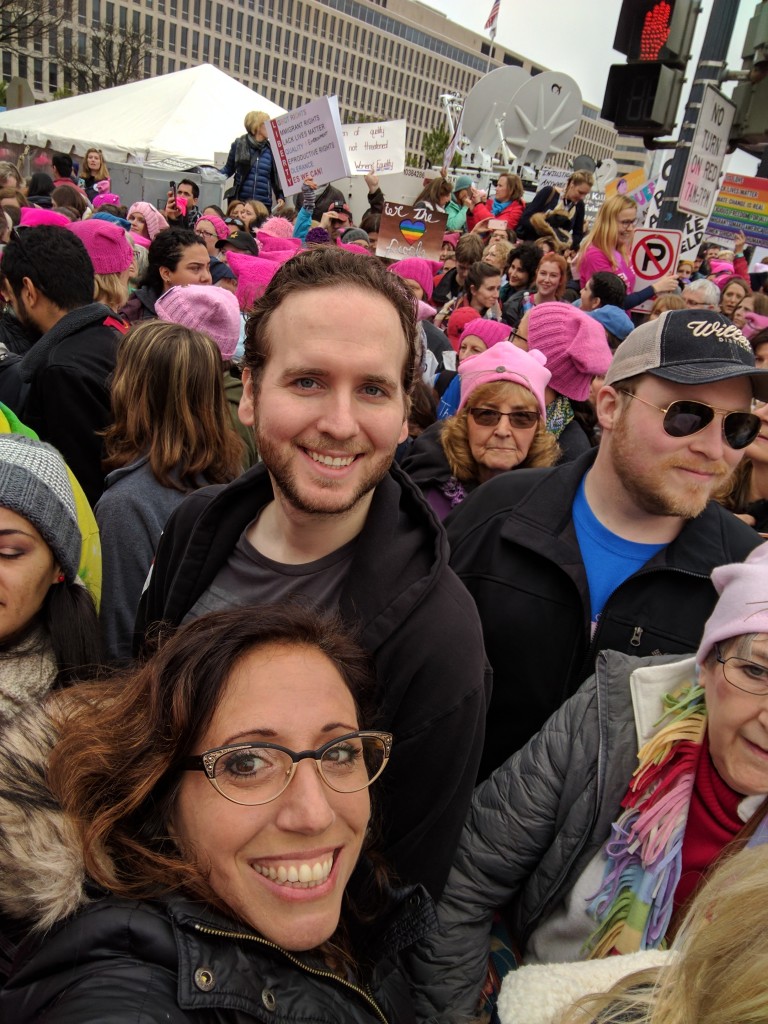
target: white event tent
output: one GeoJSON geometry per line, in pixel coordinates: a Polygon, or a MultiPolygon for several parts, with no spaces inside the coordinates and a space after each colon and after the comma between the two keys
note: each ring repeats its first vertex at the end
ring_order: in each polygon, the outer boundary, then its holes
{"type": "Polygon", "coordinates": [[[53,101],[0,114],[0,135],[7,142],[76,153],[82,156],[88,147],[97,146],[102,149],[107,162],[161,165],[171,161],[176,166],[215,165],[215,153],[228,152],[233,139],[244,133],[243,119],[250,110],[261,110],[273,117],[285,113],[283,109],[209,64],[202,64],[185,70],[112,88],[53,101]]]}

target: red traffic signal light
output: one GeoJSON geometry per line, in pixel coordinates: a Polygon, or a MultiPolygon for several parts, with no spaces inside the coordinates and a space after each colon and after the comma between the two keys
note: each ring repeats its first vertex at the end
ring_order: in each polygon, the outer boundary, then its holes
{"type": "Polygon", "coordinates": [[[661,61],[667,64],[683,66],[688,58],[698,9],[697,0],[623,0],[613,47],[628,56],[628,61],[661,61]]]}

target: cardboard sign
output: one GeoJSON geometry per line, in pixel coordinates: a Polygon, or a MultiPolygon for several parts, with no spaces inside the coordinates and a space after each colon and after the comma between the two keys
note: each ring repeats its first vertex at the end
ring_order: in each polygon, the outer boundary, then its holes
{"type": "Polygon", "coordinates": [[[400,204],[396,204],[385,201],[379,231],[376,255],[394,260],[416,257],[439,260],[443,237],[446,230],[447,215],[440,211],[400,204]]]}
{"type": "Polygon", "coordinates": [[[726,174],[722,187],[718,194],[708,227],[708,233],[724,239],[732,238],[737,232],[744,231],[748,245],[768,246],[768,178],[748,177],[732,174],[726,174]]]}
{"type": "Polygon", "coordinates": [[[364,175],[371,172],[380,175],[402,172],[405,166],[406,144],[406,121],[402,119],[396,121],[342,125],[342,134],[350,168],[353,175],[364,175]]]}
{"type": "MultiPolygon", "coordinates": [[[[646,228],[655,228],[659,222],[659,213],[666,185],[669,179],[674,152],[665,150],[666,159],[662,161],[661,173],[657,175],[656,191],[653,198],[645,208],[646,214],[644,223],[646,228]]],[[[703,217],[689,216],[683,230],[683,240],[681,250],[678,258],[685,258],[694,259],[703,240],[706,225],[706,221],[703,217]]]]}
{"type": "Polygon", "coordinates": [[[269,121],[265,125],[276,162],[278,173],[283,191],[286,196],[300,192],[304,180],[311,177],[319,186],[351,175],[342,135],[337,96],[321,98],[269,121]]]}
{"type": "MultiPolygon", "coordinates": [[[[675,274],[683,238],[682,231],[638,228],[634,234],[630,262],[636,276],[635,290],[638,291],[671,274],[675,274]]],[[[648,312],[654,304],[652,298],[636,307],[632,312],[648,312]]]]}

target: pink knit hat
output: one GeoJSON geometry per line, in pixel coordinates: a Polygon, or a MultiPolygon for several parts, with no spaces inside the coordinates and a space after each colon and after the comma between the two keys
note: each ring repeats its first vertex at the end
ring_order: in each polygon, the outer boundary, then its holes
{"type": "Polygon", "coordinates": [[[551,387],[555,392],[573,400],[582,401],[587,399],[593,377],[605,374],[611,362],[612,355],[603,326],[597,321],[568,303],[552,301],[534,305],[529,315],[528,340],[529,351],[536,348],[547,356],[547,365],[551,373],[551,387]]]}
{"type": "Polygon", "coordinates": [[[31,207],[21,207],[19,225],[20,227],[55,226],[66,227],[72,223],[66,216],[53,210],[31,207]]]}
{"type": "Polygon", "coordinates": [[[237,300],[242,311],[248,311],[256,299],[261,296],[279,268],[280,263],[260,257],[229,251],[227,261],[237,277],[237,300]]]}
{"type": "Polygon", "coordinates": [[[293,238],[294,225],[286,218],[278,216],[273,216],[264,221],[260,229],[262,233],[282,239],[293,238]]]}
{"type": "Polygon", "coordinates": [[[748,340],[756,334],[768,328],[768,316],[759,314],[753,311],[745,312],[745,323],[741,331],[748,340]]]}
{"type": "Polygon", "coordinates": [[[550,380],[551,375],[546,366],[546,357],[539,351],[526,351],[507,341],[501,341],[486,351],[463,360],[459,366],[459,375],[461,382],[461,395],[459,410],[464,406],[472,393],[481,385],[496,381],[509,381],[519,384],[533,393],[542,418],[546,415],[545,389],[550,380]]]}
{"type": "Polygon", "coordinates": [[[109,192],[96,195],[92,203],[94,209],[106,204],[121,206],[121,201],[119,195],[109,192]]]}
{"type": "Polygon", "coordinates": [[[279,265],[285,262],[295,256],[298,250],[292,248],[288,249],[277,249],[263,250],[259,257],[276,263],[279,265]]]}
{"type": "Polygon", "coordinates": [[[337,240],[336,245],[352,253],[368,256],[372,255],[368,248],[354,243],[347,243],[337,240]]]}
{"type": "Polygon", "coordinates": [[[404,279],[410,279],[416,281],[422,289],[425,299],[431,300],[434,286],[434,277],[442,268],[442,263],[422,258],[407,258],[390,265],[389,271],[404,279]]]}
{"type": "Polygon", "coordinates": [[[166,322],[178,324],[208,335],[215,343],[219,349],[223,360],[231,359],[235,352],[240,335],[241,319],[238,300],[231,291],[209,285],[192,285],[173,286],[156,301],[155,308],[158,318],[166,322]]]}
{"type": "Polygon", "coordinates": [[[130,230],[129,234],[132,242],[143,247],[148,249],[151,244],[150,240],[130,230]]]}
{"type": "Polygon", "coordinates": [[[499,343],[508,340],[512,331],[511,327],[501,322],[475,316],[465,324],[459,336],[459,348],[464,338],[470,336],[479,337],[486,345],[487,349],[499,343]]]}
{"type": "Polygon", "coordinates": [[[66,225],[67,229],[78,236],[83,243],[91,259],[95,274],[105,275],[121,273],[129,268],[133,261],[134,253],[124,230],[117,225],[100,219],[96,220],[92,219],[73,222],[66,225]]]}
{"type": "Polygon", "coordinates": [[[128,211],[128,219],[132,213],[139,213],[144,218],[150,239],[153,240],[159,232],[169,227],[168,222],[156,207],[149,203],[140,201],[133,204],[128,211]]]}
{"type": "Polygon", "coordinates": [[[274,250],[283,250],[291,248],[298,252],[302,247],[302,243],[300,239],[291,237],[278,237],[260,230],[256,232],[256,237],[259,244],[260,254],[266,254],[266,252],[274,250]]]}
{"type": "Polygon", "coordinates": [[[701,666],[715,644],[741,635],[755,633],[768,633],[768,542],[757,546],[743,562],[724,565],[715,568],[711,574],[712,582],[720,597],[705,625],[701,642],[696,655],[696,663],[701,666]]]}
{"type": "Polygon", "coordinates": [[[223,219],[214,214],[215,215],[209,215],[207,214],[200,217],[196,223],[198,225],[201,221],[205,221],[211,224],[217,235],[217,240],[222,240],[227,238],[229,233],[228,228],[223,219]]]}
{"type": "Polygon", "coordinates": [[[459,339],[464,328],[468,323],[478,318],[477,312],[474,308],[467,306],[463,306],[453,310],[448,319],[446,329],[448,339],[455,351],[458,352],[460,343],[459,339]]]}

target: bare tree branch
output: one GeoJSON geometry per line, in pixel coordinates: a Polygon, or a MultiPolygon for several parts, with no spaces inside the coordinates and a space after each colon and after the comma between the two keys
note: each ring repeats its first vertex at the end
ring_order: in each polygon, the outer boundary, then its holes
{"type": "Polygon", "coordinates": [[[51,28],[58,28],[68,16],[64,4],[51,0],[0,0],[0,48],[14,52],[25,51],[38,40],[48,33],[51,28]]]}
{"type": "Polygon", "coordinates": [[[96,75],[100,87],[107,88],[138,80],[142,77],[144,56],[149,52],[149,44],[144,32],[120,28],[110,24],[94,29],[88,43],[90,52],[84,53],[60,47],[56,57],[58,64],[75,79],[85,75],[90,83],[96,75]]]}

